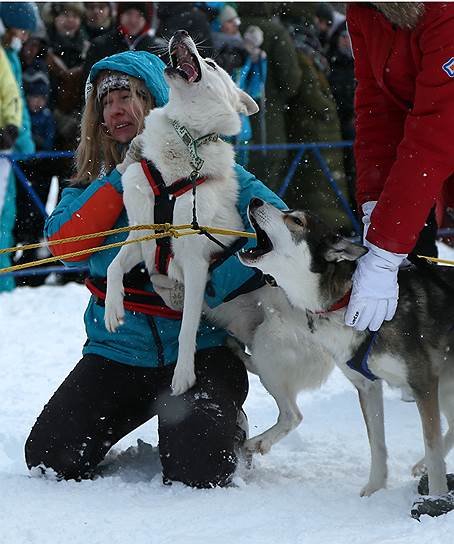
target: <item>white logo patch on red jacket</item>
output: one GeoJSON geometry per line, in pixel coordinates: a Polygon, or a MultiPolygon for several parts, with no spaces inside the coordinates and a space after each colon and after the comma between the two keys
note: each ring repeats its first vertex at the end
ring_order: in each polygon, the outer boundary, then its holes
{"type": "Polygon", "coordinates": [[[449,77],[453,78],[454,76],[454,57],[451,57],[447,62],[442,65],[443,70],[447,73],[449,77]]]}

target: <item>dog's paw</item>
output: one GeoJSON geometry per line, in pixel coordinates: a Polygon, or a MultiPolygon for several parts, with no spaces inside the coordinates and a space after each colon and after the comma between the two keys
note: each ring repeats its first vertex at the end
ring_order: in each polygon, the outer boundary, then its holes
{"type": "Polygon", "coordinates": [[[254,454],[259,453],[263,455],[269,452],[271,448],[272,444],[270,441],[259,437],[249,439],[244,442],[244,449],[247,455],[251,456],[254,454]]]}
{"type": "Polygon", "coordinates": [[[385,486],[386,485],[375,482],[369,482],[361,489],[360,494],[361,497],[368,497],[380,489],[384,488],[385,486]]]}
{"type": "Polygon", "coordinates": [[[104,320],[106,329],[111,333],[115,332],[118,327],[124,323],[124,317],[125,313],[123,303],[123,297],[121,294],[118,296],[106,296],[105,305],[105,311],[104,320]]]}
{"type": "Polygon", "coordinates": [[[412,476],[416,478],[418,478],[426,474],[427,474],[427,468],[425,464],[425,461],[426,460],[422,459],[412,467],[411,472],[412,476]]]}
{"type": "Polygon", "coordinates": [[[172,388],[172,395],[177,396],[182,394],[189,390],[196,382],[196,378],[193,367],[189,369],[177,364],[174,373],[171,386],[172,388]]]}

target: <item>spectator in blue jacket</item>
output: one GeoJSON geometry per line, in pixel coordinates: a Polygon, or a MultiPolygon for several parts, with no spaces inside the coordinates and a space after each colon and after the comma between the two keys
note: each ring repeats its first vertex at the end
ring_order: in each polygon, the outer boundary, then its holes
{"type": "MultiPolygon", "coordinates": [[[[0,7],[0,18],[2,22],[2,30],[1,43],[3,47],[11,69],[19,89],[21,105],[21,122],[12,144],[10,151],[20,153],[33,153],[35,148],[31,133],[30,120],[24,97],[22,81],[22,70],[19,58],[19,52],[30,33],[36,29],[38,18],[37,7],[31,2],[1,2],[0,7]]],[[[10,170],[5,191],[0,219],[0,242],[6,247],[14,245],[14,228],[16,213],[16,181],[14,173],[10,170]]],[[[0,277],[0,291],[8,291],[15,288],[15,280],[12,275],[0,277]]],[[[5,257],[0,260],[4,262],[9,260],[9,257],[5,257]]]]}
{"type": "MultiPolygon", "coordinates": [[[[244,429],[240,422],[244,416],[241,410],[248,388],[247,373],[242,363],[225,345],[227,333],[202,319],[199,327],[195,362],[197,381],[195,386],[181,396],[171,396],[171,383],[177,357],[181,313],[168,307],[155,292],[148,276],[137,266],[124,281],[146,307],[134,311],[126,305],[124,324],[112,335],[104,326],[105,279],[107,268],[117,253],[118,248],[67,259],[66,265],[85,263],[89,267],[92,296],[85,314],[87,338],[82,351],[82,358],[52,397],[35,423],[25,447],[26,461],[29,467],[41,467],[43,471],[51,469],[62,479],[90,479],[111,447],[127,434],[154,416],[158,416],[159,446],[164,482],[180,481],[190,486],[204,488],[229,485],[237,463],[237,451],[244,429]]],[[[96,63],[90,72],[86,104],[82,119],[80,144],[76,152],[76,175],[71,185],[63,191],[61,201],[46,222],[45,233],[49,240],[127,226],[127,217],[123,206],[121,177],[127,165],[138,158],[130,142],[142,130],[144,117],[151,108],[163,106],[168,101],[168,88],[163,77],[164,63],[157,57],[145,51],[128,51],[108,57],[96,63]]],[[[213,270],[205,299],[210,306],[215,306],[259,277],[257,271],[243,267],[235,256],[230,256],[213,270]]],[[[237,204],[246,228],[250,228],[247,217],[247,203],[255,195],[284,209],[284,203],[252,175],[236,165],[240,191],[237,204]]],[[[51,246],[54,254],[60,255],[126,239],[124,233],[99,238],[51,246]]]]}

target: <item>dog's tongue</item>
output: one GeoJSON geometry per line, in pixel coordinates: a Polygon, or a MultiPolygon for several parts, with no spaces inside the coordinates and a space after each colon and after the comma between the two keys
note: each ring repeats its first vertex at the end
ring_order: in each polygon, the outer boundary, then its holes
{"type": "Polygon", "coordinates": [[[192,83],[197,77],[197,72],[193,65],[189,63],[183,63],[178,67],[186,73],[188,77],[188,81],[192,83]]]}

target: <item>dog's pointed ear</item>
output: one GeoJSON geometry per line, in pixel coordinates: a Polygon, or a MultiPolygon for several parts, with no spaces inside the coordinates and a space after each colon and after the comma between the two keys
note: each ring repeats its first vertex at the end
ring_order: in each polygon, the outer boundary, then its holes
{"type": "Polygon", "coordinates": [[[339,262],[345,260],[354,261],[369,251],[363,246],[351,242],[345,238],[340,236],[336,236],[327,242],[324,253],[325,260],[329,262],[339,262]]]}
{"type": "Polygon", "coordinates": [[[259,107],[257,104],[247,93],[240,89],[238,89],[238,93],[240,102],[240,106],[239,113],[245,114],[247,116],[253,115],[259,111],[259,107]]]}

